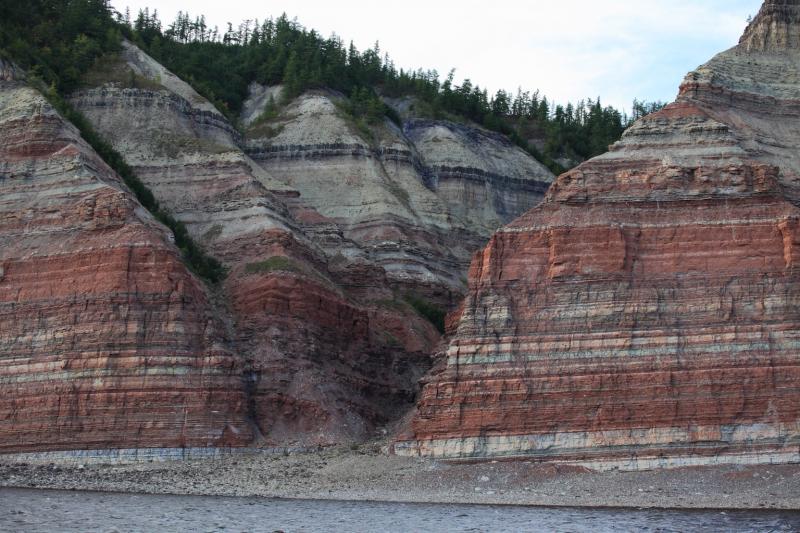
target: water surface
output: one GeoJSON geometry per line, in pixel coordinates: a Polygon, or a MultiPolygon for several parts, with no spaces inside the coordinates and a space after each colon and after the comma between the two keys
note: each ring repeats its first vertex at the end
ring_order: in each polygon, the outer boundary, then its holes
{"type": "Polygon", "coordinates": [[[302,532],[414,532],[418,531],[453,532],[589,532],[596,533],[617,531],[662,532],[800,532],[800,512],[747,511],[743,512],[546,508],[506,506],[417,504],[221,497],[149,495],[0,488],[0,531],[27,532],[271,532],[279,530],[287,533],[302,532]]]}

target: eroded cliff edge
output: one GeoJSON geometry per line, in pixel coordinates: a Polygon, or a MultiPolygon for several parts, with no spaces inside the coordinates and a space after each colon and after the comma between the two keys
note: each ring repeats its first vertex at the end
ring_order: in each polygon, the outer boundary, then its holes
{"type": "Polygon", "coordinates": [[[27,85],[21,71],[0,60],[0,326],[0,452],[103,448],[181,448],[242,446],[254,439],[241,383],[242,361],[234,354],[204,284],[186,269],[169,231],[144,210],[124,184],[38,91],[27,85]]]}
{"type": "Polygon", "coordinates": [[[229,275],[220,286],[207,286],[187,270],[167,230],[157,223],[84,141],[8,63],[2,63],[3,146],[0,174],[7,223],[1,228],[0,275],[0,359],[8,388],[1,407],[0,450],[6,452],[81,450],[311,446],[362,441],[403,416],[414,403],[419,380],[428,369],[441,333],[419,312],[419,301],[444,310],[462,298],[469,257],[498,227],[540,200],[553,175],[504,139],[459,125],[457,133],[483,136],[462,151],[467,158],[437,164],[447,173],[434,186],[430,169],[405,132],[386,123],[384,144],[367,141],[337,112],[334,93],[307,94],[290,103],[282,116],[284,136],[269,136],[252,129],[245,138],[214,106],[136,47],[126,42],[118,56],[104,58],[69,101],[124,158],[166,211],[184,224],[193,238],[224,263],[229,275]],[[509,175],[476,165],[475,147],[515,154],[509,175]],[[481,217],[466,217],[470,205],[491,199],[481,217]]]}
{"type": "Polygon", "coordinates": [[[579,463],[602,469],[727,463],[800,462],[800,334],[798,250],[798,152],[800,137],[800,1],[767,1],[738,44],[688,75],[674,104],[637,122],[609,152],[559,177],[540,205],[496,234],[471,265],[469,295],[443,371],[427,379],[414,419],[394,447],[398,454],[459,458],[518,456],[579,463]]]}

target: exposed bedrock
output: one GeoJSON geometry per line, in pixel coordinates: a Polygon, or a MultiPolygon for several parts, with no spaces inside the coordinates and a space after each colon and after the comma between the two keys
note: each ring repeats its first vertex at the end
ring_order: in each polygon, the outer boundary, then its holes
{"type": "Polygon", "coordinates": [[[0,62],[0,237],[0,440],[0,452],[103,448],[240,446],[253,440],[252,427],[246,417],[246,399],[241,384],[242,366],[231,351],[204,285],[186,270],[168,232],[141,207],[119,178],[80,137],[77,131],[54,111],[41,94],[24,84],[15,68],[0,62]]]}
{"type": "Polygon", "coordinates": [[[442,121],[411,119],[404,126],[404,132],[420,156],[420,170],[429,186],[434,189],[453,215],[473,226],[481,224],[492,232],[497,223],[506,224],[539,202],[552,181],[551,173],[529,155],[509,142],[504,136],[478,128],[442,121]]]}
{"type": "MultiPolygon", "coordinates": [[[[400,418],[413,404],[421,377],[431,365],[430,357],[441,337],[434,327],[405,300],[409,295],[443,307],[455,306],[465,291],[464,279],[470,255],[484,243],[491,231],[541,197],[547,174],[527,181],[522,170],[506,175],[498,165],[470,170],[484,182],[478,188],[502,206],[502,213],[465,222],[437,194],[417,171],[424,165],[399,129],[383,128],[397,138],[377,149],[359,138],[328,97],[307,94],[288,106],[280,118],[288,123],[269,126],[284,132],[267,140],[270,129],[256,122],[243,139],[221,114],[193,90],[131,44],[125,43],[118,68],[133,71],[134,88],[118,80],[78,91],[69,99],[122,155],[163,206],[186,225],[191,235],[229,268],[229,275],[219,290],[217,315],[226,328],[240,363],[247,415],[254,423],[256,442],[268,445],[310,445],[357,441],[400,418]],[[309,116],[294,116],[309,105],[309,116]],[[320,105],[330,116],[316,116],[320,105]]],[[[247,103],[248,114],[258,116],[269,101],[266,88],[247,103]]],[[[495,138],[496,150],[519,151],[495,138]]],[[[543,172],[532,159],[518,155],[532,169],[543,172]]]]}
{"type": "Polygon", "coordinates": [[[609,152],[559,177],[541,204],[497,233],[471,264],[469,294],[447,354],[447,367],[426,379],[416,415],[394,446],[397,453],[457,458],[525,456],[538,460],[572,461],[598,468],[643,468],[702,464],[800,461],[800,291],[797,166],[800,45],[796,2],[767,2],[739,44],[687,76],[676,103],[637,122],[609,152]]]}
{"type": "Polygon", "coordinates": [[[271,91],[273,98],[278,91],[253,85],[244,120],[248,123],[245,139],[247,153],[284,187],[298,191],[297,201],[289,202],[312,233],[323,233],[330,237],[333,228],[340,236],[318,239],[328,252],[373,263],[384,269],[390,283],[401,290],[417,290],[421,287],[438,285],[453,295],[441,302],[450,305],[464,292],[463,277],[471,255],[498,228],[537,203],[553,178],[549,171],[509,141],[476,128],[440,122],[410,120],[400,129],[390,122],[374,126],[369,139],[344,109],[342,96],[328,92],[312,92],[297,98],[273,117],[258,118],[258,102],[266,106],[264,95],[271,91]]]}

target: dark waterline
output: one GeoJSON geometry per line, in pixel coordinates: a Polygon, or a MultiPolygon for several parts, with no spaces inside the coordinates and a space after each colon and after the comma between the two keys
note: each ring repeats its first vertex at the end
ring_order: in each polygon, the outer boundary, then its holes
{"type": "Polygon", "coordinates": [[[420,531],[451,532],[539,531],[546,532],[608,532],[625,531],[650,532],[800,532],[800,511],[719,511],[598,509],[471,505],[386,503],[312,500],[282,500],[258,498],[152,495],[0,488],[0,531],[19,532],[221,532],[269,532],[280,530],[287,532],[411,532],[420,531]]]}

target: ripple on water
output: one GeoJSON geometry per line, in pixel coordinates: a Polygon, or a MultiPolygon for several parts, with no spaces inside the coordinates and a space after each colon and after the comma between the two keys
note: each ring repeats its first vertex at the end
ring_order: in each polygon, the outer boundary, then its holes
{"type": "Polygon", "coordinates": [[[421,531],[454,532],[512,531],[583,532],[630,531],[668,533],[675,532],[800,532],[800,512],[762,511],[746,511],[742,512],[543,508],[509,506],[451,505],[302,500],[283,500],[197,496],[142,495],[0,488],[0,530],[33,532],[188,531],[312,532],[348,531],[359,532],[421,531]]]}

